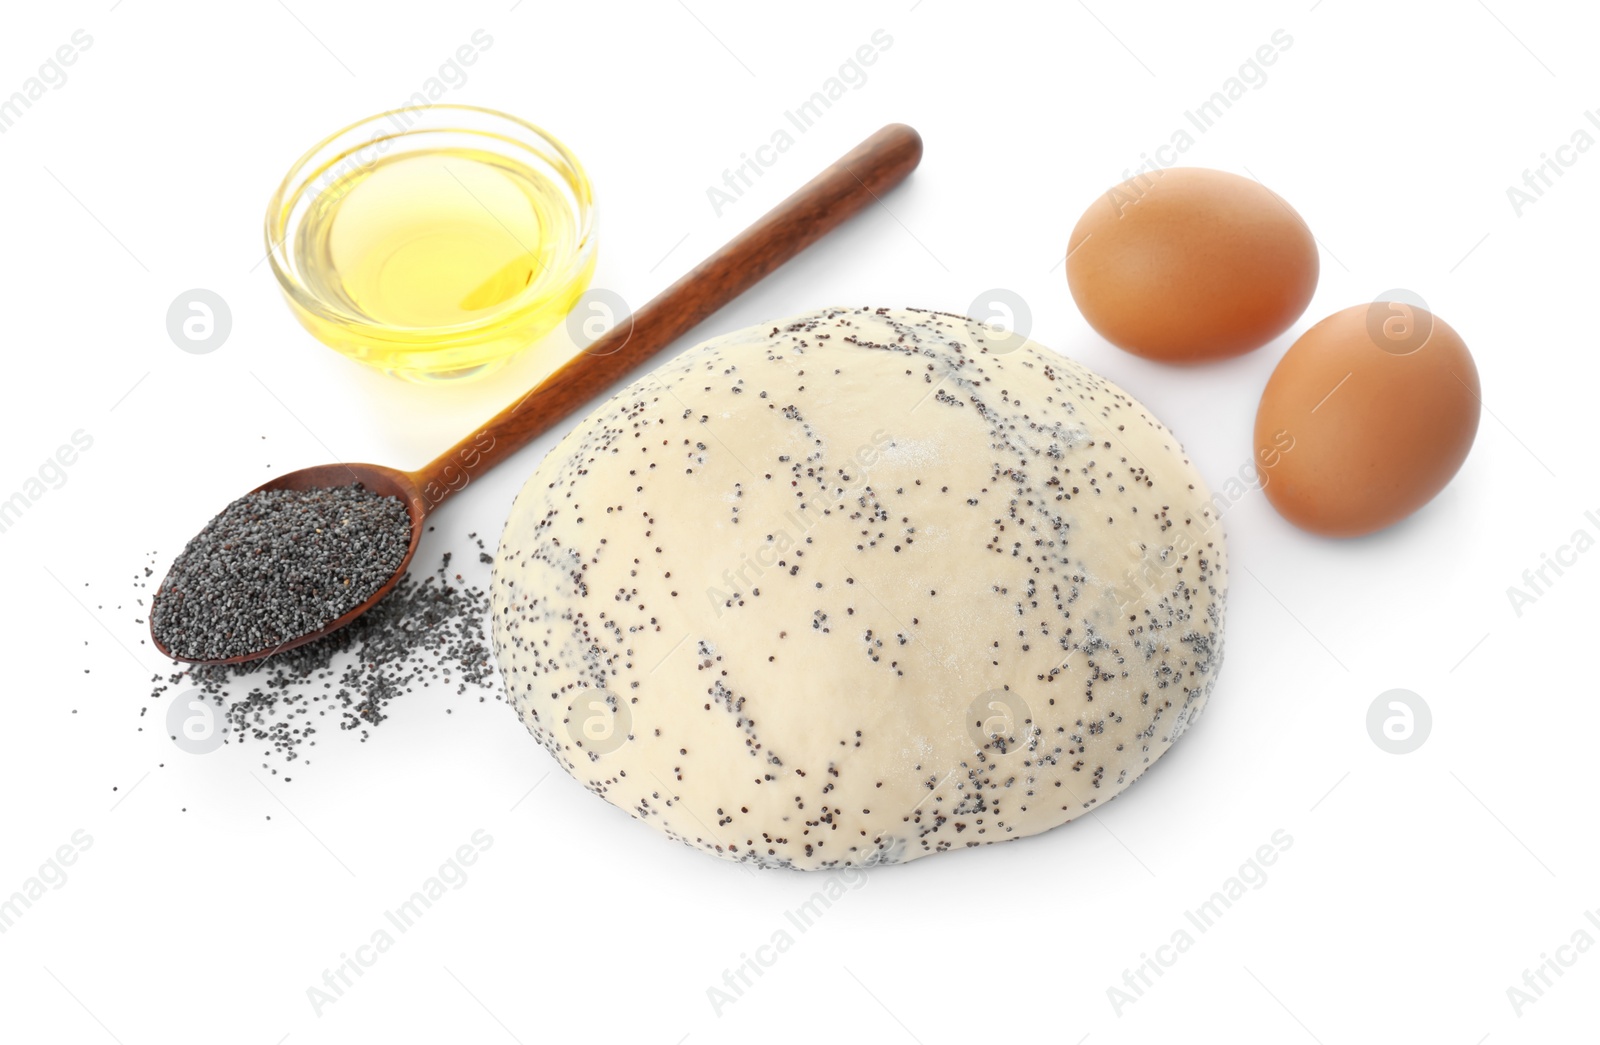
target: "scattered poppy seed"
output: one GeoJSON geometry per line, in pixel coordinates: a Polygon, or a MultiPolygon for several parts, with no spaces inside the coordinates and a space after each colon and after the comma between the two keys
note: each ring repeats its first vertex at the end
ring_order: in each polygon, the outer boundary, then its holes
{"type": "Polygon", "coordinates": [[[315,744],[319,721],[333,715],[340,730],[361,730],[361,738],[388,718],[390,704],[398,698],[421,699],[431,685],[454,683],[455,696],[477,688],[482,703],[490,692],[499,700],[498,676],[488,639],[489,599],[484,591],[449,573],[452,554],[444,553],[434,574],[421,576],[414,566],[388,596],[350,624],[325,637],[259,661],[238,665],[182,665],[170,676],[155,675],[151,700],[194,689],[219,709],[226,744],[264,741],[267,753],[293,763],[315,744]]]}

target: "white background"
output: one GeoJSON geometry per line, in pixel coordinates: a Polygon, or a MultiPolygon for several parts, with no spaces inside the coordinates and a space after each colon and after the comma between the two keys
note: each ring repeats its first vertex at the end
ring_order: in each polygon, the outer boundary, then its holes
{"type": "MultiPolygon", "coordinates": [[[[0,139],[5,375],[0,497],[11,495],[79,428],[94,445],[0,540],[6,569],[0,897],[20,887],[78,829],[94,839],[62,884],[0,936],[0,1033],[6,1040],[196,1042],[808,1040],[1150,1042],[1175,1040],[1521,1042],[1592,1040],[1600,993],[1600,949],[1586,952],[1520,1015],[1506,994],[1600,909],[1595,814],[1595,592],[1600,553],[1588,553],[1518,615],[1506,591],[1600,514],[1592,430],[1599,363],[1584,304],[1593,297],[1600,154],[1584,153],[1520,216],[1506,194],[1600,107],[1592,12],[1578,3],[1053,3],[652,4],[200,2],[13,4],[0,31],[0,97],[16,89],[79,28],[93,45],[0,139]],[[1451,487],[1414,519],[1372,538],[1334,543],[1293,531],[1254,490],[1225,517],[1232,565],[1227,662],[1205,718],[1138,786],[1097,814],[1038,838],[874,871],[803,935],[784,921],[826,878],[750,871],[668,843],[559,774],[504,705],[417,693],[363,746],[341,733],[286,785],[248,744],[197,758],[166,739],[133,578],[154,556],[159,570],[214,511],[274,473],[338,457],[416,467],[527,387],[571,348],[561,333],[491,380],[449,389],[409,387],[340,359],[294,325],[266,265],[260,227],[266,200],[290,162],[324,134],[406,99],[478,28],[494,41],[449,100],[499,107],[550,128],[587,163],[602,208],[599,284],[640,303],[882,123],[905,120],[924,133],[927,156],[912,181],[706,324],[696,338],[831,303],[969,310],[995,286],[1027,299],[1033,338],[1097,368],[1142,399],[1177,432],[1215,489],[1248,464],[1255,399],[1282,351],[1315,319],[1398,286],[1416,291],[1466,338],[1480,366],[1487,410],[1473,453],[1451,487]],[[1156,147],[1280,28],[1294,44],[1182,160],[1257,176],[1299,208],[1322,244],[1322,281],[1306,317],[1275,343],[1233,362],[1180,372],[1125,355],[1097,338],[1074,310],[1059,261],[1081,209],[1156,147]],[[494,843],[454,890],[320,1016],[306,992],[481,827],[494,843]],[[880,28],[893,46],[746,196],[717,216],[705,193],[880,28]],[[1266,876],[1134,1003],[1115,1008],[1107,994],[1281,828],[1294,840],[1266,876]],[[192,286],[216,290],[232,305],[233,335],[212,355],[181,353],[165,332],[167,305],[192,286]],[[1393,756],[1369,739],[1365,713],[1377,694],[1399,686],[1424,697],[1435,725],[1419,751],[1393,756]],[[786,927],[797,941],[720,1015],[706,990],[786,927]]],[[[493,538],[545,438],[446,507],[422,563],[475,529],[493,538]]]]}

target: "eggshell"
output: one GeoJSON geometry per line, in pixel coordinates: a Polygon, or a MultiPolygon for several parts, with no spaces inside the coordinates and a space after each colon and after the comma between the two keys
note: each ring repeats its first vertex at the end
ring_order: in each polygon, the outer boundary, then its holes
{"type": "Polygon", "coordinates": [[[1459,470],[1474,441],[1482,409],[1479,376],[1469,351],[1455,329],[1423,308],[1400,302],[1378,302],[1340,310],[1311,327],[1291,346],[1271,376],[1261,398],[1253,435],[1265,495],[1281,515],[1305,531],[1346,538],[1378,531],[1408,517],[1436,496],[1459,470]]]}
{"type": "Polygon", "coordinates": [[[1090,204],[1071,234],[1066,269],[1071,294],[1090,325],[1107,340],[1134,354],[1167,362],[1188,363],[1235,356],[1258,348],[1286,330],[1306,310],[1316,286],[1320,269],[1317,246],[1307,225],[1287,202],[1253,179],[1205,168],[1174,168],[1145,172],[1109,190],[1090,204]]]}

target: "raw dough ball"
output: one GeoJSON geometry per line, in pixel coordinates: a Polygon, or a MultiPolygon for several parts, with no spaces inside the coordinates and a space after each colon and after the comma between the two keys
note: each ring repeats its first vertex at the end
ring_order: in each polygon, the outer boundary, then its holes
{"type": "Polygon", "coordinates": [[[688,351],[615,395],[556,446],[521,491],[502,537],[493,584],[494,640],[510,698],[534,736],[586,787],[677,840],[734,860],[807,869],[896,861],[1039,833],[1095,808],[1123,790],[1182,734],[1204,707],[1221,662],[1226,576],[1222,532],[1202,481],[1169,431],[1119,388],[1069,360],[961,317],[921,311],[831,309],[736,332],[688,351]]]}

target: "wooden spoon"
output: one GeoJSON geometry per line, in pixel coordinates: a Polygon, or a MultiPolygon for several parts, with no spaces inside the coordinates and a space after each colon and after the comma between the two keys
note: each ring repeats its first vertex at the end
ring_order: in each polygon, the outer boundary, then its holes
{"type": "Polygon", "coordinates": [[[920,136],[909,126],[894,123],[879,130],[643,307],[619,323],[515,403],[424,467],[412,472],[366,463],[325,464],[291,472],[258,487],[257,491],[335,488],[358,482],[375,493],[396,497],[407,504],[412,534],[406,555],[390,579],[363,603],[315,631],[267,649],[219,660],[198,660],[173,653],[151,631],[155,647],[172,659],[205,664],[239,664],[259,659],[321,638],[351,622],[385,597],[402,579],[417,549],[428,515],[479,476],[579,409],[630,370],[649,359],[902,180],[918,165],[923,151],[920,136]]]}

